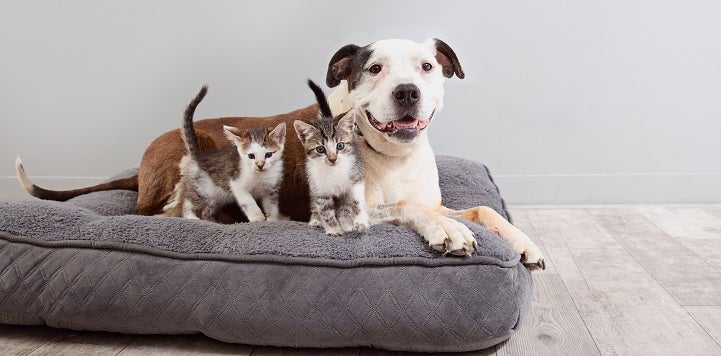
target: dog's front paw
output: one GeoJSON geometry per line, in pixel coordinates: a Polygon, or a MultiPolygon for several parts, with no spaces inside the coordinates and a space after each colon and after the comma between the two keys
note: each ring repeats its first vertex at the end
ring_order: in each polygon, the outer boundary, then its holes
{"type": "Polygon", "coordinates": [[[492,232],[497,235],[503,237],[517,253],[521,254],[521,261],[528,270],[545,270],[546,266],[544,257],[541,251],[531,239],[522,231],[509,223],[510,227],[504,231],[497,227],[493,228],[492,232]]]}
{"type": "Polygon", "coordinates": [[[440,216],[436,222],[439,228],[431,229],[430,236],[425,236],[429,244],[433,249],[444,254],[448,254],[456,256],[469,256],[476,251],[476,241],[473,232],[465,225],[455,220],[440,216]]]}
{"type": "Polygon", "coordinates": [[[521,261],[528,270],[545,270],[546,266],[544,257],[539,249],[533,244],[526,247],[526,250],[521,253],[521,261]]]}

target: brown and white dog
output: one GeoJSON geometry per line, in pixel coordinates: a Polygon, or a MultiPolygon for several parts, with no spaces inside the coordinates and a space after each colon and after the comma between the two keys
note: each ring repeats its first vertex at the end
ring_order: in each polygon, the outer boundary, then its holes
{"type": "MultiPolygon", "coordinates": [[[[437,251],[465,257],[475,251],[476,241],[472,232],[464,225],[450,217],[457,217],[478,223],[496,233],[520,253],[529,268],[545,268],[544,258],[535,244],[522,232],[489,207],[478,207],[457,211],[442,206],[435,158],[428,139],[427,130],[433,118],[443,107],[444,79],[455,76],[463,79],[464,73],[455,53],[444,41],[430,39],[422,43],[405,40],[382,40],[366,46],[346,45],[336,52],[328,66],[326,82],[330,87],[341,86],[328,97],[334,116],[352,109],[357,123],[356,136],[365,166],[365,193],[368,207],[374,220],[388,221],[411,228],[418,233],[437,251]]],[[[178,163],[186,153],[178,129],[162,135],[152,142],[143,155],[138,175],[128,180],[119,180],[117,189],[133,189],[132,180],[137,181],[139,214],[148,215],[162,214],[163,209],[173,205],[173,190],[179,179],[178,163]]],[[[282,214],[294,220],[307,221],[309,217],[308,189],[304,166],[305,156],[302,145],[295,135],[288,135],[284,156],[284,178],[280,194],[280,209],[282,214]]],[[[294,120],[314,118],[318,111],[316,104],[293,112],[265,118],[247,118],[233,117],[201,120],[194,124],[202,150],[228,144],[222,133],[223,125],[245,127],[273,125],[282,122],[292,126],[294,120]]],[[[113,183],[71,191],[57,192],[42,190],[21,178],[30,194],[46,199],[67,198],[91,191],[113,189],[113,183]]],[[[22,166],[18,165],[18,175],[23,177],[22,166]]]]}

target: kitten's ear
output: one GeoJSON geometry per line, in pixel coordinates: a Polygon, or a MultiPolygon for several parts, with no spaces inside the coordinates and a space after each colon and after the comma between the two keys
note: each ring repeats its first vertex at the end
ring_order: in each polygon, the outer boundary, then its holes
{"type": "Polygon", "coordinates": [[[337,124],[336,124],[339,129],[346,132],[351,133],[353,132],[353,130],[355,122],[355,116],[353,110],[350,110],[340,118],[337,124]]]}
{"type": "Polygon", "coordinates": [[[306,139],[315,131],[315,127],[307,123],[300,120],[295,120],[294,123],[294,127],[297,135],[301,142],[305,143],[306,139]]]}
{"type": "Polygon", "coordinates": [[[245,142],[247,141],[247,132],[236,127],[231,126],[223,125],[223,130],[225,135],[228,139],[232,141],[245,142]]]}
{"type": "Polygon", "coordinates": [[[279,124],[271,131],[269,135],[271,139],[279,145],[284,146],[286,135],[286,126],[285,122],[279,124]]]}

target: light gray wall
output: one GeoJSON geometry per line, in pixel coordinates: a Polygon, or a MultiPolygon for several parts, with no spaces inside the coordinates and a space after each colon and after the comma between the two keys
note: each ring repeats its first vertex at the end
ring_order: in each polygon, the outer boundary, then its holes
{"type": "Polygon", "coordinates": [[[177,126],[185,105],[203,83],[210,84],[209,96],[199,109],[199,117],[266,115],[289,111],[313,102],[304,82],[307,77],[323,82],[327,62],[336,49],[347,43],[365,44],[383,38],[406,38],[419,41],[438,36],[456,49],[468,77],[446,82],[446,106],[429,131],[436,152],[479,160],[489,165],[511,204],[538,204],[663,202],[676,203],[721,202],[721,20],[721,3],[714,1],[378,1],[78,1],[0,1],[0,199],[24,198],[14,178],[14,155],[20,154],[30,175],[50,187],[80,186],[138,164],[145,147],[156,136],[177,126]]]}

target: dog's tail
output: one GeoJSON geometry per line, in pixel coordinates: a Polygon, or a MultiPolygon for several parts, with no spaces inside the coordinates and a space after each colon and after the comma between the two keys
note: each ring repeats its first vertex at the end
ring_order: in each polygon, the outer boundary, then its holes
{"type": "Polygon", "coordinates": [[[21,158],[18,156],[16,160],[16,169],[18,178],[23,188],[31,195],[38,198],[46,200],[64,201],[80,195],[98,191],[117,190],[127,190],[138,191],[138,174],[131,177],[119,179],[89,187],[63,191],[48,190],[37,186],[28,177],[22,164],[21,158]]]}
{"type": "Polygon", "coordinates": [[[319,86],[309,79],[308,81],[308,85],[314,93],[319,107],[321,117],[333,117],[326,97],[323,91],[319,86]]]}
{"type": "Polygon", "coordinates": [[[190,157],[194,160],[196,159],[200,151],[197,137],[194,130],[193,122],[194,112],[197,107],[207,94],[208,86],[203,86],[194,99],[190,102],[185,111],[181,129],[183,140],[190,157]]]}

